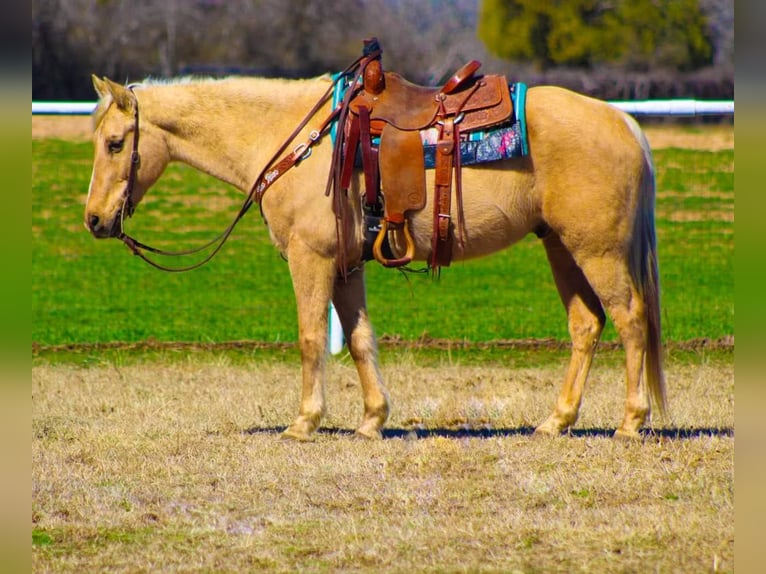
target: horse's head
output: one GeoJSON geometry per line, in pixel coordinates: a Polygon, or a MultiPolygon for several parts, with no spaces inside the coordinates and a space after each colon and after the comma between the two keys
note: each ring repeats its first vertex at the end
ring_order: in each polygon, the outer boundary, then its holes
{"type": "Polygon", "coordinates": [[[85,210],[85,226],[97,238],[118,236],[122,230],[122,219],[130,215],[147,190],[158,178],[169,161],[167,147],[158,129],[152,127],[139,113],[139,102],[132,89],[122,86],[106,78],[102,79],[93,76],[94,87],[99,97],[99,102],[94,113],[94,133],[95,157],[85,210]]]}

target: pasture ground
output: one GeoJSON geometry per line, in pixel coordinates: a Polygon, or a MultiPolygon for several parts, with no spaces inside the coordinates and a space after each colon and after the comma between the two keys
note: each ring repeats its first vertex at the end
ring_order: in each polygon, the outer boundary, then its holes
{"type": "MultiPolygon", "coordinates": [[[[188,274],[161,274],[130,255],[119,241],[94,241],[83,228],[83,204],[92,167],[92,144],[50,138],[33,140],[32,189],[32,339],[35,345],[48,346],[87,343],[137,343],[145,341],[207,343],[236,341],[295,342],[297,338],[294,297],[285,263],[271,244],[266,227],[254,213],[211,264],[188,274]]],[[[568,340],[564,309],[554,286],[545,253],[538,239],[530,234],[511,249],[481,259],[453,264],[436,282],[424,274],[405,276],[372,263],[366,267],[370,313],[379,335],[411,341],[427,338],[477,342],[531,339],[568,340]]],[[[703,149],[658,148],[655,155],[658,170],[657,227],[664,339],[674,342],[727,337],[734,333],[734,154],[731,148],[715,152],[703,149]]],[[[145,242],[169,249],[196,248],[230,223],[233,210],[240,208],[240,193],[184,165],[170,165],[154,194],[141,204],[140,213],[130,221],[129,232],[145,242]]],[[[732,140],[732,126],[664,128],[666,138],[692,139],[699,145],[732,140]]],[[[612,343],[618,337],[608,321],[601,340],[612,343]]],[[[173,265],[194,263],[192,258],[160,262],[173,265]]]]}
{"type": "Polygon", "coordinates": [[[731,350],[687,354],[667,364],[671,417],[656,421],[643,442],[623,443],[609,437],[621,418],[624,394],[620,351],[600,351],[586,392],[580,420],[569,436],[551,440],[533,439],[530,430],[548,414],[563,376],[564,360],[542,366],[508,368],[495,361],[477,363],[428,360],[425,367],[412,352],[397,350],[383,366],[394,406],[383,442],[356,441],[350,434],[361,416],[360,389],[348,357],[329,360],[327,428],[310,444],[280,441],[278,433],[297,412],[299,378],[297,362],[280,360],[233,361],[224,354],[197,359],[109,360],[83,365],[37,361],[32,371],[32,570],[37,572],[130,571],[303,571],[704,572],[733,570],[734,365],[731,350]]]}
{"type": "MultiPolygon", "coordinates": [[[[642,442],[624,443],[609,438],[621,419],[624,398],[623,353],[611,342],[599,348],[579,420],[568,436],[550,440],[533,439],[531,431],[549,413],[565,371],[566,352],[557,340],[524,349],[442,342],[429,349],[409,340],[383,346],[383,369],[394,407],[383,442],[355,441],[351,433],[361,417],[360,389],[347,356],[329,359],[326,426],[311,444],[281,442],[279,434],[297,412],[300,373],[294,345],[219,349],[178,345],[139,339],[138,348],[101,346],[83,329],[33,345],[32,388],[32,572],[248,572],[340,572],[730,572],[734,570],[734,379],[733,332],[724,320],[709,328],[712,319],[729,312],[729,297],[701,297],[724,307],[691,314],[676,301],[665,323],[691,335],[669,343],[666,362],[671,416],[653,421],[642,442]],[[710,330],[714,345],[694,340],[710,330]]],[[[701,270],[677,263],[703,254],[729,260],[733,241],[733,156],[721,166],[686,165],[681,152],[660,154],[663,165],[659,215],[665,250],[665,293],[699,293],[701,270]],[[694,236],[698,220],[710,225],[712,232],[694,236]],[[689,175],[706,173],[703,186],[689,175]],[[677,196],[685,202],[662,203],[677,196]]],[[[38,289],[39,321],[52,324],[72,320],[59,312],[82,298],[85,274],[76,259],[85,252],[72,237],[81,232],[80,203],[90,169],[76,157],[33,164],[33,194],[64,186],[69,207],[40,229],[59,234],[50,238],[33,229],[33,252],[72,273],[55,275],[45,265],[32,290],[38,289]],[[51,287],[76,297],[57,307],[46,294],[51,287]],[[63,243],[66,253],[42,248],[63,243]]],[[[654,149],[660,149],[733,150],[733,126],[648,126],[644,128],[654,149]]],[[[32,118],[32,137],[83,141],[89,138],[90,118],[32,118]]],[[[718,265],[715,273],[723,275],[730,266],[718,265]]]]}

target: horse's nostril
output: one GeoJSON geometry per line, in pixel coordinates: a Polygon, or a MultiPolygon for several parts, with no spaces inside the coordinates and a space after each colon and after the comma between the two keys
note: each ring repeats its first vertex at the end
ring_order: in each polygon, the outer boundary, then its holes
{"type": "Polygon", "coordinates": [[[89,216],[88,221],[89,228],[94,231],[99,226],[100,220],[99,216],[94,214],[89,216]]]}

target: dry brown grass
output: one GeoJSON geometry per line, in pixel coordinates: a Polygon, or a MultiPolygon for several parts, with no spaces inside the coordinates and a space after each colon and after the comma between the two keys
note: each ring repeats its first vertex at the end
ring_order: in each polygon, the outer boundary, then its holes
{"type": "Polygon", "coordinates": [[[643,129],[652,148],[656,149],[675,148],[717,151],[728,149],[734,149],[734,126],[729,124],[690,126],[677,126],[672,125],[645,125],[643,129]]]}
{"type": "Polygon", "coordinates": [[[72,141],[90,141],[93,131],[92,121],[90,116],[48,116],[32,115],[32,139],[40,139],[49,138],[64,139],[72,141]]]}
{"type": "Polygon", "coordinates": [[[420,367],[403,352],[403,365],[384,367],[394,406],[386,441],[360,442],[349,436],[361,415],[360,394],[353,368],[344,360],[330,361],[328,427],[309,445],[281,441],[277,433],[297,413],[298,366],[261,361],[244,367],[225,360],[135,364],[102,364],[88,368],[65,365],[32,367],[32,473],[33,571],[89,572],[98,571],[347,571],[700,572],[733,570],[733,360],[671,364],[668,373],[673,419],[656,426],[643,443],[621,443],[607,437],[622,415],[622,370],[610,366],[595,367],[580,420],[572,436],[551,440],[533,440],[528,431],[549,412],[563,372],[559,367],[508,370],[495,366],[420,367]]]}

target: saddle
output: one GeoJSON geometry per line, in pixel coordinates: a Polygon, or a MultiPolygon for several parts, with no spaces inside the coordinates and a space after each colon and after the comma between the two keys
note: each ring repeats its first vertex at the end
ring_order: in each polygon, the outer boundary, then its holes
{"type": "Polygon", "coordinates": [[[422,210],[426,204],[426,172],[420,131],[435,128],[438,133],[434,174],[433,231],[429,266],[433,269],[450,265],[455,226],[452,220],[451,205],[453,173],[457,206],[457,228],[462,242],[464,230],[460,168],[460,133],[491,127],[507,121],[512,115],[512,105],[506,77],[498,75],[476,75],[481,63],[475,59],[460,67],[442,87],[429,87],[413,84],[396,73],[382,70],[381,49],[376,38],[364,41],[364,53],[355,90],[350,96],[344,130],[341,188],[347,190],[358,149],[360,153],[365,183],[365,208],[368,213],[382,213],[381,225],[372,249],[375,259],[387,267],[398,267],[408,264],[414,256],[414,244],[408,226],[407,212],[422,210]],[[386,257],[384,246],[389,231],[402,231],[407,250],[401,258],[386,257]]]}

